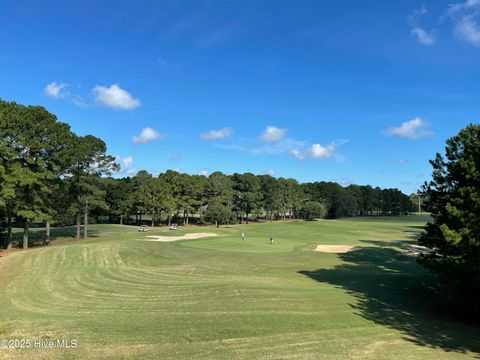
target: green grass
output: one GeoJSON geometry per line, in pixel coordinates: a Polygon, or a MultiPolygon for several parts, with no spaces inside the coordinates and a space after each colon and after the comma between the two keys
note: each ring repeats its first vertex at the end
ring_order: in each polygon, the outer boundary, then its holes
{"type": "MultiPolygon", "coordinates": [[[[166,243],[141,241],[144,236],[154,234],[173,235],[164,228],[139,234],[136,227],[105,225],[90,226],[95,237],[89,240],[19,252],[0,258],[0,339],[78,339],[77,349],[0,350],[0,358],[91,359],[97,358],[154,359],[233,359],[311,359],[334,358],[341,359],[390,358],[449,359],[478,357],[480,350],[480,330],[454,321],[434,311],[430,305],[432,277],[402,253],[407,243],[412,242],[427,218],[419,216],[397,218],[378,218],[329,221],[241,225],[217,229],[213,227],[189,227],[174,233],[197,232],[216,232],[220,237],[166,243]],[[347,254],[328,254],[311,251],[319,244],[341,244],[359,246],[363,248],[347,254]],[[244,243],[239,237],[242,231],[248,236],[244,243]],[[268,237],[274,235],[274,245],[269,244],[268,237]]],[[[70,234],[70,229],[57,230],[58,236],[70,234]]]]}

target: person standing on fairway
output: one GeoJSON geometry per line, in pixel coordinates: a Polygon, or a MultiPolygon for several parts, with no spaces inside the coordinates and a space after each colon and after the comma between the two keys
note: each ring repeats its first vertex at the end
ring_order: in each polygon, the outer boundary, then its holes
{"type": "Polygon", "coordinates": [[[273,245],[273,237],[274,236],[270,235],[269,240],[270,240],[270,244],[273,245]]]}
{"type": "Polygon", "coordinates": [[[246,240],[245,239],[245,233],[243,232],[242,231],[241,236],[242,241],[246,240]]]}

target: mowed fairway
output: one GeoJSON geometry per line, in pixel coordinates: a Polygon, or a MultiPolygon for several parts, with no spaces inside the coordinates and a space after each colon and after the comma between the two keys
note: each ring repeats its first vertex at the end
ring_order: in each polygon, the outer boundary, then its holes
{"type": "Polygon", "coordinates": [[[318,359],[327,358],[350,359],[396,358],[449,359],[478,357],[480,350],[480,331],[436,313],[429,304],[431,277],[408,256],[403,254],[426,220],[425,216],[406,217],[244,225],[227,228],[191,227],[179,230],[176,234],[201,232],[216,233],[217,237],[171,242],[142,241],[146,235],[172,235],[163,228],[140,234],[135,226],[92,225],[95,237],[90,240],[20,252],[0,258],[0,339],[78,339],[78,348],[71,349],[0,350],[0,358],[13,359],[92,359],[96,358],[155,359],[318,359]],[[363,248],[346,254],[331,254],[312,251],[319,244],[359,246],[363,248]],[[244,242],[239,238],[242,231],[247,234],[244,242]],[[272,246],[268,240],[269,234],[275,238],[272,246]]]}

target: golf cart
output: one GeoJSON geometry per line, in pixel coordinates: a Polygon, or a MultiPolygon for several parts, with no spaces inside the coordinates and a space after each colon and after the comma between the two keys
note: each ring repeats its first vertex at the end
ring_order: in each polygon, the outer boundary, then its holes
{"type": "Polygon", "coordinates": [[[178,230],[178,224],[171,224],[169,230],[178,230]]]}
{"type": "Polygon", "coordinates": [[[149,229],[147,225],[142,225],[140,226],[138,231],[141,232],[147,232],[149,229]]]}

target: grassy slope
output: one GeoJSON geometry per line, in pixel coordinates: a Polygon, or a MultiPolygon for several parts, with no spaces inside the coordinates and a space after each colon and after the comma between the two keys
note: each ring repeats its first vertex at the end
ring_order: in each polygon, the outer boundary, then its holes
{"type": "MultiPolygon", "coordinates": [[[[419,266],[399,254],[405,243],[411,240],[426,219],[419,217],[390,219],[360,219],[309,223],[255,224],[218,229],[189,227],[188,232],[218,232],[221,237],[168,243],[137,241],[145,235],[136,232],[136,228],[107,225],[91,226],[97,237],[87,241],[20,252],[0,259],[0,338],[76,338],[80,347],[72,350],[0,350],[0,358],[122,358],[241,358],[245,359],[394,358],[450,359],[474,357],[480,350],[480,331],[441,317],[429,308],[427,287],[432,279],[419,266]],[[362,250],[343,255],[318,253],[310,250],[319,244],[341,244],[363,246],[362,250]],[[248,239],[242,244],[239,235],[243,230],[248,239]],[[273,246],[268,243],[270,233],[276,238],[273,246]]],[[[154,230],[160,234],[167,230],[154,230]]]]}

